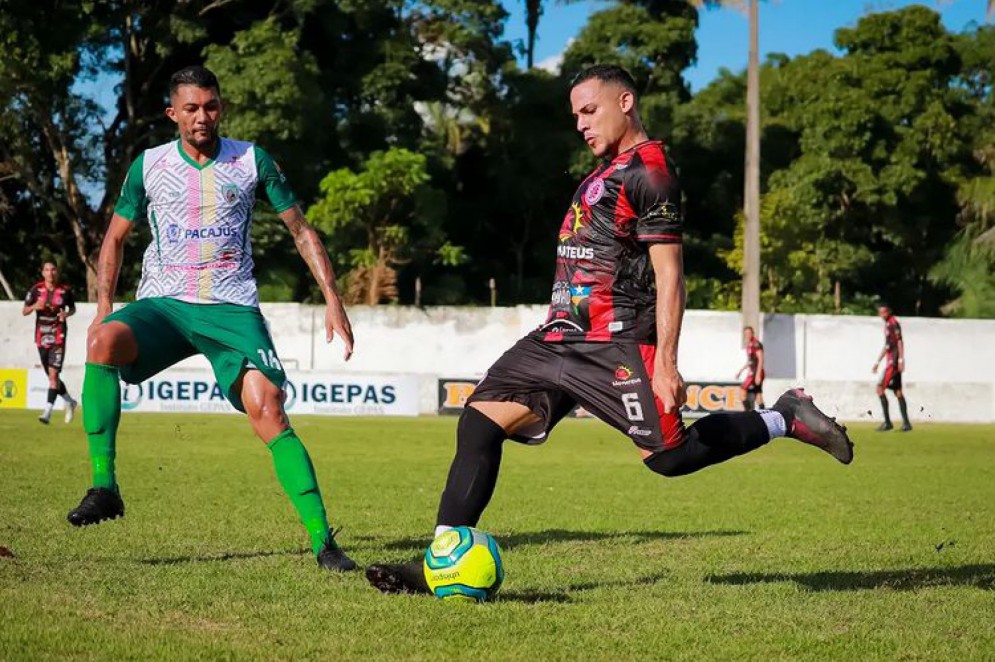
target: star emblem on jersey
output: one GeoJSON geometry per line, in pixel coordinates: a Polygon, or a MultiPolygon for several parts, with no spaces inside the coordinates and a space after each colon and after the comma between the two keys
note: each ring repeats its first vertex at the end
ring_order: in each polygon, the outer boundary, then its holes
{"type": "Polygon", "coordinates": [[[578,286],[580,285],[570,287],[571,302],[574,306],[578,306],[583,301],[589,297],[591,289],[589,286],[578,286]]]}

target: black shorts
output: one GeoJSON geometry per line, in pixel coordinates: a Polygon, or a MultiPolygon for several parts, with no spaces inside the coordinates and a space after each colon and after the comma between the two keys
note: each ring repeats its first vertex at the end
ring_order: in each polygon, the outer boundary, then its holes
{"type": "Polygon", "coordinates": [[[886,366],[879,384],[880,388],[889,389],[896,391],[902,389],[902,374],[898,369],[897,364],[889,362],[886,366]]]}
{"type": "Polygon", "coordinates": [[[39,354],[42,366],[45,370],[54,369],[58,372],[62,372],[65,350],[64,345],[53,345],[48,347],[38,347],[39,354]]]}
{"type": "Polygon", "coordinates": [[[520,340],[491,366],[467,402],[508,401],[525,405],[542,420],[535,427],[521,430],[512,437],[515,441],[531,444],[543,443],[556,424],[578,404],[596,417],[621,431],[642,449],[657,452],[677,447],[684,441],[684,427],[680,414],[663,414],[661,403],[650,388],[656,350],[655,346],[611,342],[599,343],[567,343],[545,342],[530,334],[520,340]]]}
{"type": "Polygon", "coordinates": [[[750,371],[742,384],[743,390],[748,393],[762,393],[763,383],[765,376],[763,372],[759,373],[759,377],[755,372],[750,371]]]}

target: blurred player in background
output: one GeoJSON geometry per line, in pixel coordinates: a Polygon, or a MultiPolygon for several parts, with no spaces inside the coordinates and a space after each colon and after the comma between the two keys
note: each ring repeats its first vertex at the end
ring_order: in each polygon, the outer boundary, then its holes
{"type": "MultiPolygon", "coordinates": [[[[683,229],[682,192],[662,142],[648,138],[638,115],[635,83],[629,73],[616,66],[594,66],[580,73],[571,84],[570,102],[578,131],[600,164],[582,181],[561,221],[551,302],[546,322],[516,343],[490,367],[468,401],[456,427],[456,451],[439,504],[435,536],[455,526],[475,526],[495,491],[505,439],[528,444],[544,443],[552,429],[578,404],[631,439],[647,469],[666,477],[683,476],[755,450],[780,437],[789,437],[827,452],[843,464],[851,463],[854,451],[844,429],[822,413],[801,389],[787,390],[769,411],[712,413],[686,428],[679,412],[685,401],[685,386],[676,363],[685,302],[682,242],[683,229]]],[[[406,564],[377,564],[367,568],[367,579],[383,592],[429,592],[420,560],[406,564]]]]}
{"type": "Polygon", "coordinates": [[[743,345],[746,351],[747,362],[737,373],[737,379],[746,371],[746,377],[741,386],[743,393],[744,410],[749,411],[764,407],[764,401],[762,389],[765,373],[764,368],[765,362],[763,345],[755,335],[753,327],[747,326],[743,332],[743,345]]]}
{"type": "Polygon", "coordinates": [[[22,313],[25,317],[35,312],[35,343],[38,348],[42,367],[45,371],[49,381],[46,405],[38,419],[43,424],[49,424],[57,395],[61,396],[65,404],[65,423],[72,422],[77,403],[68,392],[60,376],[64,363],[67,332],[67,318],[76,312],[75,303],[71,287],[58,282],[59,269],[53,262],[45,262],[42,267],[42,280],[31,287],[26,294],[22,313]]]}
{"type": "MultiPolygon", "coordinates": [[[[88,438],[93,475],[92,486],[67,518],[74,527],[88,525],[125,515],[115,471],[116,436],[121,410],[121,379],[135,385],[188,357],[201,353],[211,363],[217,382],[234,408],[247,414],[250,426],[271,452],[277,477],[308,532],[319,566],[331,570],[353,570],[357,566],[334,541],[310,456],[289,421],[283,405],[286,375],[259,307],[249,234],[257,193],[266,196],[294,238],[297,249],[317,281],[326,302],[324,321],[328,343],[336,333],[344,340],[347,360],[352,352],[354,335],[337,291],[331,263],[317,232],[307,222],[285,177],[268,153],[254,144],[219,137],[222,104],[218,79],[202,66],[182,68],[171,77],[167,115],[177,126],[180,139],[143,151],[131,165],[102,244],[98,265],[98,305],[95,319],[89,330],[84,390],[83,424],[88,438]],[[152,239],[145,253],[136,302],[111,312],[126,237],[140,221],[152,225],[152,239]]],[[[217,467],[218,480],[238,480],[223,466],[217,467]]]]}
{"type": "Polygon", "coordinates": [[[877,385],[876,392],[880,399],[884,420],[877,430],[882,431],[888,431],[894,429],[890,416],[889,405],[885,391],[890,388],[897,398],[903,422],[900,431],[909,431],[913,429],[908,416],[907,405],[902,389],[902,374],[905,368],[904,353],[904,342],[902,336],[901,327],[890,306],[884,304],[879,306],[878,313],[885,323],[885,344],[878,358],[873,367],[872,371],[876,374],[883,359],[885,363],[885,368],[877,385]]]}

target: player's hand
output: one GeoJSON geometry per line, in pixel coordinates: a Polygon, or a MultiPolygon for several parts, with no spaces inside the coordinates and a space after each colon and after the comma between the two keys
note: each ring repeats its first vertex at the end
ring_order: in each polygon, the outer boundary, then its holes
{"type": "Polygon", "coordinates": [[[897,368],[899,373],[904,373],[905,365],[904,360],[900,358],[897,362],[897,368]]]}
{"type": "Polygon", "coordinates": [[[66,322],[67,317],[65,311],[60,311],[57,316],[59,322],[64,323],[66,322]]]}
{"type": "Polygon", "coordinates": [[[879,363],[875,363],[872,368],[872,373],[876,373],[878,369],[879,365],[879,363]]]}
{"type": "Polygon", "coordinates": [[[685,383],[675,365],[662,365],[657,364],[652,381],[652,389],[663,405],[664,413],[669,414],[676,414],[686,401],[686,394],[685,383]]]}
{"type": "Polygon", "coordinates": [[[346,345],[345,349],[344,358],[347,362],[352,356],[354,342],[353,333],[350,322],[341,301],[337,296],[327,301],[325,313],[326,342],[330,343],[337,333],[346,345]]]}

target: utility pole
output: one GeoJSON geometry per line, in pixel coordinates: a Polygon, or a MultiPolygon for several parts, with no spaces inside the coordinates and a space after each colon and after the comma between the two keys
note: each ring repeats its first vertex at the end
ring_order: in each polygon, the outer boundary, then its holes
{"type": "Polygon", "coordinates": [[[760,334],[759,322],[760,304],[760,164],[760,136],[759,49],[758,41],[759,23],[758,0],[749,0],[749,52],[747,86],[747,113],[744,197],[744,215],[745,219],[744,234],[742,288],[742,307],[743,326],[751,326],[760,334]]]}

